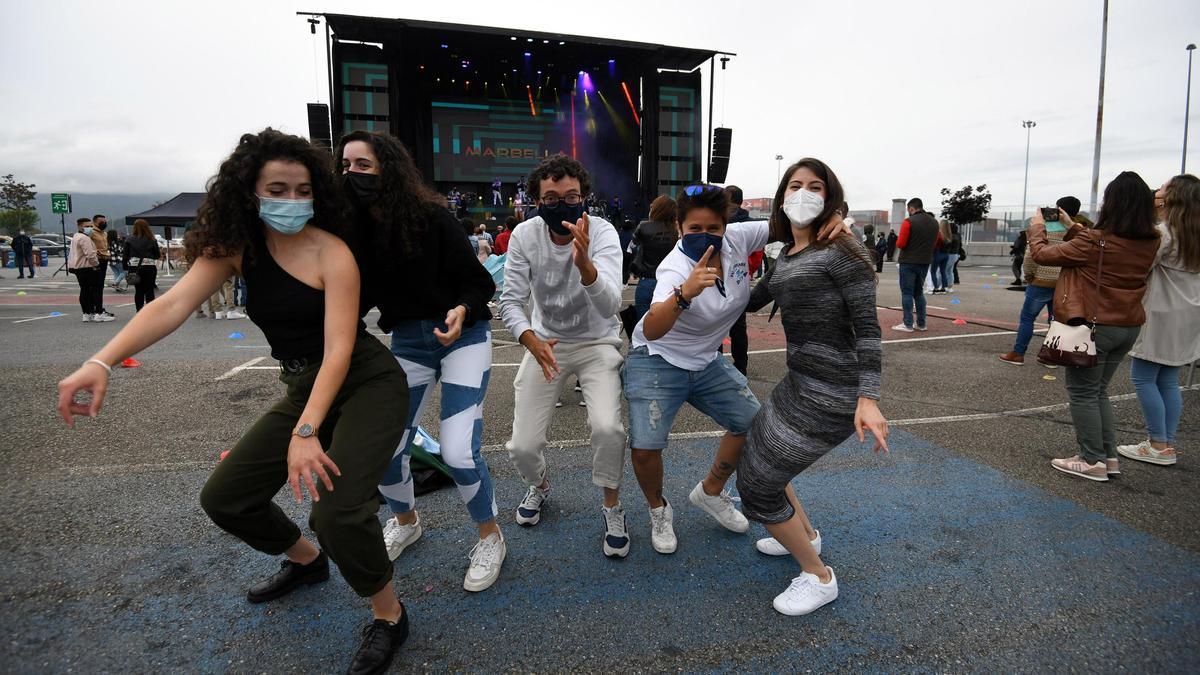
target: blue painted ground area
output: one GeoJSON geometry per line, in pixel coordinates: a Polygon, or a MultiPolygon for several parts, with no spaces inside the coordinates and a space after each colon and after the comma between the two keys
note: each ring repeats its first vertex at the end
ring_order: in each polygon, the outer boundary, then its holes
{"type": "MultiPolygon", "coordinates": [[[[1200,561],[1197,556],[899,431],[893,433],[891,456],[875,456],[857,443],[841,446],[795,482],[798,492],[824,540],[825,559],[840,576],[840,599],[806,618],[776,615],[769,603],[797,572],[791,559],[763,557],[752,548],[757,526],[747,536],[728,533],[687,503],[686,494],[707,469],[716,440],[674,442],[667,452],[667,497],[675,504],[679,552],[665,557],[650,549],[648,515],[630,472],[624,497],[634,544],[629,558],[615,562],[602,557],[598,491],[590,485],[586,449],[558,451],[551,457],[554,485],[550,510],[536,529],[517,528],[510,511],[524,492],[502,453],[492,455],[509,555],[499,584],[481,595],[463,592],[460,585],[474,535],[453,489],[418,499],[427,534],[397,562],[397,584],[411,613],[413,634],[395,670],[542,671],[656,670],[719,671],[1042,671],[1054,669],[1183,672],[1200,670],[1200,561]]],[[[262,607],[243,601],[244,588],[276,565],[207,524],[195,501],[205,471],[183,471],[171,474],[66,477],[54,485],[89,505],[75,538],[29,536],[8,545],[13,557],[1,570],[5,670],[152,670],[330,672],[345,667],[367,610],[339,577],[262,607]]],[[[49,502],[41,516],[62,522],[62,505],[49,502]]]]}

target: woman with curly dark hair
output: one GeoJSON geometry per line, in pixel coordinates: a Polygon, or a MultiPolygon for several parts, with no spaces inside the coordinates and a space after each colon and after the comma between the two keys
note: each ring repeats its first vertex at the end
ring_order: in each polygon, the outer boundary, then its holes
{"type": "Polygon", "coordinates": [[[463,226],[443,206],[441,197],[426,186],[408,151],[397,138],[383,133],[356,131],[341,138],[337,154],[341,159],[343,188],[353,207],[348,219],[354,226],[351,236],[364,280],[363,310],[374,304],[380,309],[379,328],[392,336],[392,352],[406,373],[412,396],[403,410],[406,420],[390,466],[379,487],[395,514],[382,533],[391,559],[395,559],[424,532],[415,507],[414,486],[409,468],[410,442],[438,380],[442,380],[440,427],[441,456],[448,465],[479,535],[463,583],[468,592],[489,589],[498,577],[507,550],[495,517],[497,512],[490,473],[480,453],[483,401],[489,379],[492,351],[489,302],[495,291],[494,281],[476,257],[463,226]]]}
{"type": "Polygon", "coordinates": [[[201,505],[217,525],[264,553],[287,556],[277,573],[249,588],[248,601],[256,603],[277,599],[301,586],[327,581],[331,558],[355,592],[370,599],[374,617],[350,666],[350,673],[383,672],[408,634],[408,618],[391,585],[393,569],[383,544],[375,492],[403,430],[377,411],[407,406],[408,393],[403,372],[376,339],[368,334],[358,316],[359,272],[349,248],[332,232],[340,213],[328,154],[301,138],[267,129],[257,134],[245,134],[212,181],[186,244],[187,255],[194,261],[187,274],[166,294],[144,307],[116,337],[59,385],[59,411],[70,426],[76,414],[94,417],[100,412],[113,366],[170,334],[229,277],[240,274],[248,285],[248,317],[262,330],[280,367],[287,394],[252,426],[210,476],[200,495],[201,505]],[[320,546],[308,540],[272,499],[286,481],[298,503],[302,500],[301,483],[314,501],[309,524],[320,546]],[[91,402],[75,402],[81,391],[91,392],[91,402]]]}

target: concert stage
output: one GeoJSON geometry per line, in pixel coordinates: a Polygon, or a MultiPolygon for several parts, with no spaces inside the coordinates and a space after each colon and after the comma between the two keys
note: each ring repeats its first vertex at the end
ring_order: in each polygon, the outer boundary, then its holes
{"type": "Polygon", "coordinates": [[[476,223],[489,216],[506,217],[519,203],[518,184],[543,157],[561,152],[578,158],[592,172],[595,198],[609,202],[619,196],[626,216],[642,216],[653,197],[702,180],[710,149],[701,125],[703,96],[700,67],[707,61],[712,69],[720,52],[609,39],[433,22],[326,14],[330,75],[332,140],[354,129],[391,131],[409,147],[425,177],[445,195],[457,189],[476,223]]]}

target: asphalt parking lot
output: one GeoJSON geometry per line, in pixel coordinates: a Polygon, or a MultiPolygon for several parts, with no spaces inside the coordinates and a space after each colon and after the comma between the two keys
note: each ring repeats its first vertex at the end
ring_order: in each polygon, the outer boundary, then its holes
{"type": "MultiPolygon", "coordinates": [[[[1022,293],[1006,290],[1006,268],[964,268],[955,294],[930,297],[929,333],[897,334],[899,296],[894,265],[886,265],[877,300],[885,338],[882,410],[893,424],[892,454],[878,457],[854,440],[844,444],[795,481],[842,584],[839,601],[806,618],[776,615],[769,603],[795,572],[790,561],[759,556],[752,547],[761,527],[741,536],[726,533],[686,504],[686,492],[706,473],[719,433],[711,421],[688,408],[679,416],[667,455],[667,495],[677,506],[678,554],[662,557],[651,550],[644,502],[627,466],[624,496],[634,548],[627,560],[609,561],[600,554],[599,496],[589,481],[586,414],[568,383],[551,431],[550,465],[558,478],[550,512],[536,529],[518,529],[511,515],[524,489],[502,447],[512,429],[512,378],[524,350],[494,321],[494,363],[484,412],[484,451],[494,476],[510,556],[495,587],[476,596],[460,589],[473,531],[453,489],[418,498],[427,535],[397,562],[396,585],[410,609],[414,629],[395,670],[1043,671],[1047,670],[1185,672],[1200,668],[1200,538],[1197,470],[1190,451],[1200,440],[1197,390],[1185,390],[1179,464],[1169,468],[1124,462],[1122,478],[1103,485],[1062,476],[1047,464],[1075,447],[1061,374],[1032,363],[1017,369],[995,358],[1011,346],[1022,293]]],[[[12,478],[0,497],[0,612],[7,671],[81,670],[326,671],[344,666],[367,612],[340,578],[263,607],[244,603],[244,587],[277,566],[209,524],[196,502],[200,486],[219,457],[282,390],[261,334],[250,322],[191,318],[177,333],[138,356],[141,367],[117,371],[103,415],[68,431],[54,413],[55,384],[132,317],[131,295],[108,293],[106,303],[119,320],[104,324],[80,323],[74,278],[16,279],[11,269],[0,282],[0,451],[12,478]]],[[[750,385],[762,399],[784,369],[782,329],[763,312],[750,318],[750,385]]],[[[1121,443],[1145,435],[1125,365],[1112,384],[1121,443]]],[[[423,426],[436,436],[436,412],[430,410],[423,426]]],[[[303,524],[303,509],[280,501],[303,524]]]]}

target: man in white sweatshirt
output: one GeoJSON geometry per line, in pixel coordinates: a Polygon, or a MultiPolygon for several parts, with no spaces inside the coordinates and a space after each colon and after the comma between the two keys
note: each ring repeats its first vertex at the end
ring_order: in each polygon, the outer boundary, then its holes
{"type": "Polygon", "coordinates": [[[536,206],[536,215],[516,228],[510,238],[499,310],[507,329],[527,350],[516,375],[513,432],[507,448],[529,490],[517,509],[516,522],[529,527],[538,524],[550,489],[544,453],[549,425],[563,385],[573,375],[577,375],[587,407],[593,453],[593,483],[603,489],[603,514],[607,526],[602,548],[607,556],[624,557],[629,552],[629,540],[619,496],[627,440],[621,419],[620,324],[622,253],[618,234],[610,222],[585,215],[584,196],[591,192],[589,174],[579,162],[561,154],[545,159],[529,176],[529,197],[536,206]]]}

